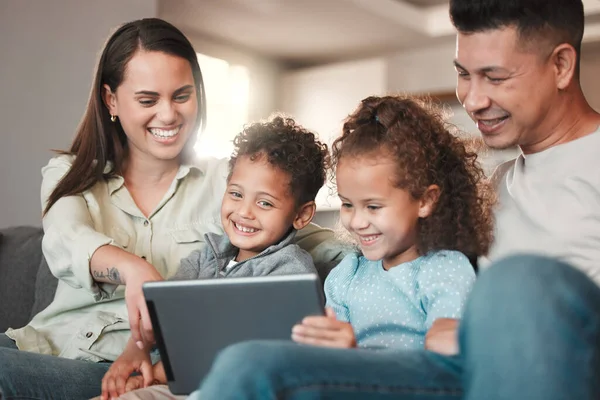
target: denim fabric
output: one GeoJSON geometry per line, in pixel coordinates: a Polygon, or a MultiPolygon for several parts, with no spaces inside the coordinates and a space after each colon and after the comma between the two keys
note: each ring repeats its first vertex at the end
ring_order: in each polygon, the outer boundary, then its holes
{"type": "Polygon", "coordinates": [[[14,342],[4,334],[0,334],[0,399],[4,400],[27,399],[63,399],[68,400],[93,398],[101,393],[101,380],[111,363],[95,363],[75,360],[17,350],[14,342]]]}
{"type": "Polygon", "coordinates": [[[556,260],[535,256],[513,256],[499,262],[483,273],[476,283],[469,299],[460,331],[461,356],[446,357],[423,350],[405,351],[344,350],[304,346],[288,342],[265,341],[236,344],[221,352],[201,387],[202,398],[228,400],[290,399],[297,400],[327,399],[332,400],[374,399],[423,400],[467,399],[504,400],[524,399],[533,400],[600,399],[600,289],[586,275],[556,260]]]}

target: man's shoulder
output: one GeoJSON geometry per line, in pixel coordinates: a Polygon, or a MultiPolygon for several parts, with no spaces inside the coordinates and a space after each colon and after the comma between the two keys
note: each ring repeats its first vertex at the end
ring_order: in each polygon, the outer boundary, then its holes
{"type": "Polygon", "coordinates": [[[511,159],[502,163],[497,166],[492,174],[489,179],[491,187],[496,189],[509,172],[514,169],[516,161],[518,157],[511,159]]]}

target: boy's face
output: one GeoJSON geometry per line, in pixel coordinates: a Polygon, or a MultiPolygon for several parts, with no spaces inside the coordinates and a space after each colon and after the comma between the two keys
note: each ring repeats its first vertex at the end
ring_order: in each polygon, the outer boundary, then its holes
{"type": "Polygon", "coordinates": [[[284,172],[272,166],[265,157],[260,157],[253,161],[247,156],[242,156],[235,162],[222,203],[221,212],[221,219],[224,229],[232,244],[240,249],[237,261],[242,261],[258,254],[270,246],[280,241],[291,227],[297,214],[295,200],[290,191],[290,177],[284,172]]]}

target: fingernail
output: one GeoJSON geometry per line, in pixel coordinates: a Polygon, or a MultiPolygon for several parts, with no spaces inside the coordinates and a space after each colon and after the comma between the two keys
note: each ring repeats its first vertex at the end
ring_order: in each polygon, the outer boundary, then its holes
{"type": "Polygon", "coordinates": [[[144,346],[143,342],[141,341],[137,341],[136,344],[139,349],[143,350],[144,346]]]}

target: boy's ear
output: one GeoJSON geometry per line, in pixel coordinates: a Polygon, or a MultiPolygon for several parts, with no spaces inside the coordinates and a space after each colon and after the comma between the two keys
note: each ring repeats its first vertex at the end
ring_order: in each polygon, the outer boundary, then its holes
{"type": "Polygon", "coordinates": [[[316,208],[316,203],[313,201],[309,201],[299,207],[295,217],[293,221],[293,226],[296,230],[300,230],[310,223],[313,218],[315,214],[316,208]]]}
{"type": "Polygon", "coordinates": [[[438,201],[441,191],[438,185],[431,185],[426,189],[419,202],[419,210],[418,214],[420,218],[426,218],[432,214],[438,201]]]}

